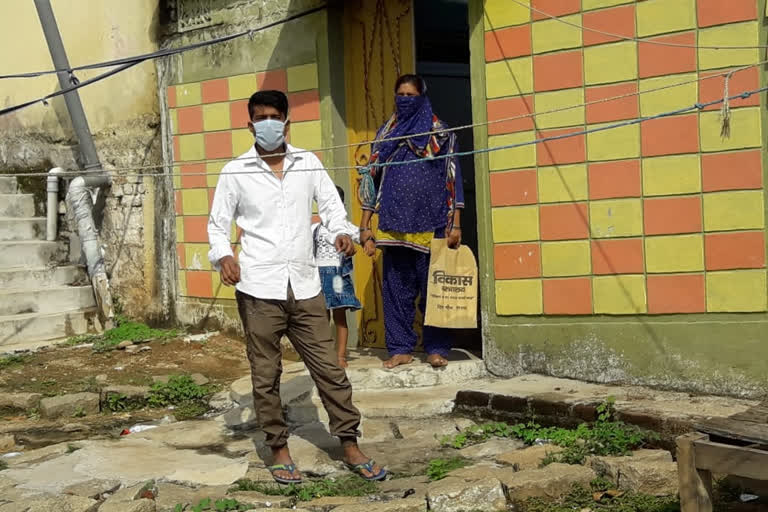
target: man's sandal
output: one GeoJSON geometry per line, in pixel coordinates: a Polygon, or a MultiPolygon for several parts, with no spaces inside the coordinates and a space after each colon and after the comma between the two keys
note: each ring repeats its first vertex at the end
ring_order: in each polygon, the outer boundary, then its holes
{"type": "Polygon", "coordinates": [[[384,480],[388,474],[384,468],[380,468],[379,474],[374,474],[375,461],[372,459],[367,462],[360,464],[346,464],[347,468],[354,473],[360,476],[367,481],[377,481],[384,480]],[[370,476],[366,475],[363,471],[367,471],[370,476]]]}
{"type": "Polygon", "coordinates": [[[274,472],[281,471],[285,471],[293,475],[296,473],[296,468],[295,464],[280,464],[267,467],[273,478],[277,483],[286,485],[293,484],[299,484],[303,481],[301,477],[297,478],[292,478],[288,479],[277,476],[274,472]]]}

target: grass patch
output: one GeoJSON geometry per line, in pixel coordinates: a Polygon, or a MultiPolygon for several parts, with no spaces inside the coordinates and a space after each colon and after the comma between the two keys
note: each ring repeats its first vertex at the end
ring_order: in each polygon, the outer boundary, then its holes
{"type": "Polygon", "coordinates": [[[519,504],[520,509],[529,512],[570,512],[584,510],[589,510],[596,512],[680,512],[679,500],[675,497],[657,497],[629,492],[624,493],[610,488],[603,480],[595,480],[590,489],[575,485],[566,496],[554,502],[539,498],[533,498],[526,500],[519,504]]]}
{"type": "Polygon", "coordinates": [[[6,356],[0,357],[0,369],[8,369],[14,367],[20,366],[24,364],[29,361],[30,357],[29,355],[12,354],[6,356]]]}
{"type": "Polygon", "coordinates": [[[556,462],[572,464],[583,464],[587,456],[628,455],[632,450],[642,447],[648,442],[659,439],[658,434],[642,430],[637,427],[629,425],[615,419],[614,400],[610,397],[606,402],[597,407],[598,417],[594,424],[582,424],[574,429],[554,427],[542,427],[533,421],[514,425],[501,422],[494,422],[472,426],[455,435],[442,437],[440,441],[443,446],[459,449],[470,445],[482,443],[494,437],[519,439],[529,445],[541,440],[565,448],[562,452],[548,456],[545,460],[545,464],[556,462]]]}
{"type": "Polygon", "coordinates": [[[174,512],[182,512],[186,510],[193,512],[213,511],[222,512],[236,512],[240,511],[251,510],[255,508],[251,506],[239,503],[237,500],[225,498],[224,499],[212,500],[209,498],[205,498],[196,505],[194,505],[187,509],[181,504],[177,504],[174,509],[174,512]]]}
{"type": "Polygon", "coordinates": [[[115,349],[117,345],[124,341],[130,341],[135,343],[139,343],[154,340],[160,340],[172,338],[178,336],[180,332],[176,329],[158,329],[152,328],[143,323],[133,321],[122,315],[117,315],[115,321],[116,327],[97,335],[91,334],[82,335],[69,338],[63,345],[74,346],[91,343],[94,352],[106,352],[115,349]]]}
{"type": "Polygon", "coordinates": [[[211,386],[206,385],[202,386],[195,383],[190,376],[184,375],[170,376],[167,382],[157,382],[152,385],[147,400],[147,405],[154,408],[164,408],[170,406],[175,406],[174,415],[178,420],[190,419],[201,415],[207,411],[207,398],[212,392],[211,386]]]}
{"type": "Polygon", "coordinates": [[[375,483],[367,481],[358,476],[351,476],[332,480],[328,479],[311,481],[298,485],[292,485],[281,486],[276,484],[256,482],[246,479],[238,480],[230,490],[230,492],[249,491],[255,491],[266,495],[294,497],[299,501],[310,501],[317,498],[334,496],[361,497],[376,493],[378,489],[375,483]]]}
{"type": "Polygon", "coordinates": [[[8,463],[4,460],[0,459],[0,471],[2,471],[8,468],[8,463]]]}
{"type": "Polygon", "coordinates": [[[471,462],[461,457],[455,457],[448,459],[442,459],[442,458],[430,460],[429,464],[426,471],[426,474],[431,481],[436,481],[445,478],[450,472],[461,468],[471,464],[471,462]]]}
{"type": "Polygon", "coordinates": [[[67,448],[66,453],[69,454],[73,453],[81,449],[82,448],[78,446],[70,443],[71,444],[67,444],[67,448]]]}

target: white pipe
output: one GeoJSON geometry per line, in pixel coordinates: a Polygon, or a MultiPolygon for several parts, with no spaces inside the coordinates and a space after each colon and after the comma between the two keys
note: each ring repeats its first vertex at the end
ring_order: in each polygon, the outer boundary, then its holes
{"type": "Polygon", "coordinates": [[[50,170],[47,179],[47,210],[46,241],[55,241],[58,236],[58,203],[59,181],[58,175],[64,170],[58,167],[50,170]]]}

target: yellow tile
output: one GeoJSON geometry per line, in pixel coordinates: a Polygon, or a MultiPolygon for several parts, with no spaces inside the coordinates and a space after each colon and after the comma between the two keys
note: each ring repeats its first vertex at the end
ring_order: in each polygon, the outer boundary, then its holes
{"type": "Polygon", "coordinates": [[[538,185],[539,201],[542,203],[579,201],[587,199],[588,191],[587,169],[586,164],[576,164],[548,167],[542,167],[538,169],[538,185]]]}
{"type": "Polygon", "coordinates": [[[232,130],[232,137],[233,155],[239,156],[247,152],[254,144],[254,137],[248,129],[241,129],[239,130],[232,130]]]}
{"type": "Polygon", "coordinates": [[[669,236],[645,237],[645,251],[646,269],[648,273],[661,273],[703,271],[704,267],[703,235],[669,236]]]}
{"type": "Polygon", "coordinates": [[[765,227],[764,212],[764,204],[763,191],[738,191],[711,193],[704,194],[703,202],[704,226],[705,231],[723,231],[749,229],[761,229],[765,227]]]}
{"type": "Polygon", "coordinates": [[[178,216],[175,218],[176,222],[176,241],[180,243],[184,241],[184,231],[183,216],[178,216]]]}
{"type": "Polygon", "coordinates": [[[248,98],[256,92],[258,88],[257,78],[255,73],[249,73],[241,75],[233,76],[228,78],[229,86],[229,100],[245,99],[248,98]]]}
{"type": "Polygon", "coordinates": [[[645,195],[649,196],[658,195],[669,195],[701,192],[701,181],[700,158],[698,154],[691,155],[669,156],[654,158],[646,158],[642,160],[643,190],[645,195]]]}
{"type": "Polygon", "coordinates": [[[180,269],[177,273],[177,281],[179,296],[187,296],[186,276],[186,272],[180,269]]]}
{"type": "Polygon", "coordinates": [[[533,80],[532,57],[522,57],[520,58],[490,63],[486,65],[486,80],[487,98],[493,98],[531,93],[533,90],[533,80]]]}
{"type": "Polygon", "coordinates": [[[180,189],[181,187],[181,178],[180,174],[181,172],[180,167],[176,166],[174,166],[172,171],[173,175],[173,183],[174,189],[180,189]]]}
{"type": "MultiPolygon", "coordinates": [[[[491,171],[532,167],[536,165],[536,144],[528,144],[509,149],[492,151],[488,153],[489,163],[489,168],[491,171]]],[[[516,133],[488,137],[489,148],[495,148],[528,142],[535,140],[535,132],[520,132],[516,133]]]]}
{"type": "Polygon", "coordinates": [[[762,270],[743,270],[741,271],[709,272],[706,277],[707,307],[707,312],[748,312],[765,311],[767,307],[766,290],[766,272],[762,270]]]}
{"type": "MultiPolygon", "coordinates": [[[[542,53],[552,51],[580,47],[582,44],[582,29],[568,25],[556,19],[548,19],[532,23],[532,44],[534,53],[542,53]]],[[[576,14],[569,16],[565,16],[559,19],[577,25],[582,25],[582,18],[580,14],[576,14]]]]}
{"type": "Polygon", "coordinates": [[[206,176],[207,186],[210,188],[215,188],[218,182],[219,175],[223,167],[227,162],[223,161],[207,162],[206,165],[206,176]]]}
{"type": "Polygon", "coordinates": [[[169,114],[171,129],[171,133],[174,135],[178,134],[178,114],[177,109],[169,109],[169,114]]]}
{"type": "Polygon", "coordinates": [[[594,309],[596,314],[639,314],[647,312],[644,275],[616,275],[614,276],[603,276],[593,278],[593,287],[594,309]]]}
{"type": "Polygon", "coordinates": [[[211,270],[211,264],[208,258],[208,253],[210,249],[208,244],[196,243],[186,243],[184,246],[186,262],[186,270],[211,270]]]}
{"type": "MultiPolygon", "coordinates": [[[[582,104],[584,103],[584,90],[581,88],[550,92],[538,93],[534,96],[535,112],[544,112],[582,104]]],[[[581,105],[580,107],[549,114],[537,114],[535,121],[538,128],[543,129],[581,125],[585,123],[585,108],[581,105]]]]}
{"type": "Polygon", "coordinates": [[[585,81],[588,85],[617,82],[636,79],[638,75],[637,54],[637,43],[633,41],[615,43],[584,48],[584,57],[585,81]]]}
{"type": "Polygon", "coordinates": [[[189,135],[183,135],[179,136],[179,142],[180,150],[179,161],[187,161],[202,160],[205,158],[203,134],[193,134],[189,135]]]}
{"type": "Polygon", "coordinates": [[[637,0],[582,0],[582,8],[584,11],[607,7],[624,4],[631,3],[637,0]]]}
{"type": "Polygon", "coordinates": [[[291,92],[309,90],[318,88],[318,69],[316,63],[301,65],[287,68],[287,83],[288,91],[291,92]]]}
{"type": "Polygon", "coordinates": [[[591,237],[598,238],[623,237],[641,235],[643,231],[643,221],[641,199],[619,199],[617,200],[591,201],[589,205],[591,237]]]}
{"type": "MultiPolygon", "coordinates": [[[[530,9],[520,5],[511,3],[507,0],[485,0],[484,9],[484,22],[486,30],[496,29],[507,26],[523,24],[529,22],[531,18],[530,9]]],[[[525,4],[530,5],[530,0],[520,0],[525,4]]]]}
{"type": "Polygon", "coordinates": [[[201,104],[201,88],[200,83],[191,83],[189,84],[176,85],[177,106],[180,107],[201,104]]]}
{"type": "MultiPolygon", "coordinates": [[[[757,21],[742,23],[733,23],[699,30],[698,42],[699,46],[754,46],[759,44],[759,33],[757,21]]],[[[703,70],[754,64],[760,61],[760,51],[757,47],[752,49],[723,49],[719,50],[711,49],[698,49],[698,55],[699,69],[703,70]]]]}
{"type": "Polygon", "coordinates": [[[321,121],[307,121],[309,122],[291,123],[290,128],[290,139],[293,146],[303,149],[312,150],[316,150],[322,147],[322,140],[321,121]]]}
{"type": "Polygon", "coordinates": [[[203,126],[204,131],[214,131],[227,130],[231,128],[230,113],[229,103],[215,103],[213,104],[207,104],[202,106],[203,114],[203,126]]]}
{"type": "Polygon", "coordinates": [[[514,206],[510,207],[496,208],[492,209],[492,225],[493,239],[495,243],[539,240],[539,223],[538,206],[514,206]]]}
{"type": "Polygon", "coordinates": [[[541,247],[543,276],[547,277],[588,275],[591,271],[590,244],[589,240],[583,240],[579,241],[555,242],[544,242],[541,247]]]}
{"type": "Polygon", "coordinates": [[[696,13],[695,0],[647,0],[637,3],[637,25],[638,37],[643,37],[695,28],[696,24],[696,13]]]}
{"type": "Polygon", "coordinates": [[[235,287],[224,285],[221,281],[220,274],[217,272],[213,272],[212,277],[212,281],[214,297],[218,299],[235,300],[235,287]]]}
{"type": "Polygon", "coordinates": [[[648,92],[640,95],[640,108],[641,116],[650,116],[679,109],[690,106],[698,101],[698,88],[697,77],[696,73],[686,74],[641,80],[639,86],[640,93],[651,90],[691,81],[690,83],[654,92],[648,92]]]}
{"type": "Polygon", "coordinates": [[[496,311],[498,315],[535,315],[542,314],[543,310],[542,291],[542,284],[541,280],[535,279],[529,280],[504,280],[495,282],[496,300],[496,311]]]}
{"type": "Polygon", "coordinates": [[[206,215],[209,213],[208,208],[208,193],[207,189],[184,189],[181,191],[182,197],[182,211],[187,215],[206,215]]]}
{"type": "MultiPolygon", "coordinates": [[[[613,160],[617,159],[634,158],[640,156],[640,128],[639,124],[630,125],[587,134],[587,140],[588,160],[592,161],[613,160]]],[[[607,125],[591,125],[587,128],[594,128],[607,125]]]]}
{"type": "Polygon", "coordinates": [[[702,112],[699,119],[701,148],[706,152],[723,151],[761,146],[762,134],[762,127],[759,107],[751,107],[747,108],[740,108],[731,110],[730,129],[730,138],[721,138],[721,129],[722,123],[719,111],[712,111],[702,112]]]}

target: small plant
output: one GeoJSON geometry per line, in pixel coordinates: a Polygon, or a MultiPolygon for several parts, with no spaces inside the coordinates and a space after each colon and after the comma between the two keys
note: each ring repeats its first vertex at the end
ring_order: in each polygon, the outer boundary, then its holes
{"type": "Polygon", "coordinates": [[[172,338],[178,336],[179,331],[174,329],[154,329],[143,323],[132,321],[121,315],[116,316],[116,327],[107,331],[100,335],[89,338],[89,342],[93,343],[93,350],[96,352],[104,352],[112,350],[123,341],[129,341],[137,343],[149,341],[155,339],[163,339],[172,338]]]}
{"type": "Polygon", "coordinates": [[[186,402],[203,400],[209,393],[208,387],[196,384],[190,376],[184,375],[175,375],[170,377],[167,382],[156,382],[151,387],[148,399],[148,404],[153,407],[166,407],[170,405],[178,405],[186,402]]]}
{"type": "Polygon", "coordinates": [[[105,402],[105,406],[109,411],[114,412],[118,412],[127,410],[128,406],[128,397],[125,395],[117,393],[111,393],[107,395],[105,402]]]}
{"type": "Polygon", "coordinates": [[[431,481],[436,481],[445,478],[450,472],[468,465],[468,461],[460,457],[455,457],[448,459],[436,459],[430,460],[426,473],[431,481]]]}
{"type": "MultiPolygon", "coordinates": [[[[192,506],[190,510],[193,512],[213,511],[220,512],[243,511],[254,508],[247,505],[239,503],[237,500],[226,498],[214,501],[209,498],[205,498],[196,505],[192,506]]],[[[184,506],[180,504],[177,504],[174,509],[174,512],[184,512],[184,506]]]]}
{"type": "Polygon", "coordinates": [[[72,416],[76,418],[81,418],[86,416],[86,413],[82,406],[79,406],[75,411],[72,416]]]}
{"type": "Polygon", "coordinates": [[[335,496],[342,496],[357,497],[366,496],[377,492],[376,483],[367,481],[358,476],[351,476],[333,480],[329,479],[312,481],[299,485],[279,486],[275,484],[255,482],[247,479],[238,480],[230,490],[230,492],[249,491],[255,491],[266,495],[295,497],[299,501],[310,501],[317,498],[335,496]]]}
{"type": "Polygon", "coordinates": [[[101,335],[87,334],[72,336],[65,341],[60,346],[71,347],[88,344],[92,344],[101,339],[101,335]]]}
{"type": "Polygon", "coordinates": [[[7,369],[13,367],[22,365],[29,361],[30,357],[26,355],[13,354],[1,357],[0,358],[0,369],[7,369]]]}
{"type": "Polygon", "coordinates": [[[82,448],[78,446],[70,443],[68,445],[67,443],[67,448],[66,453],[69,454],[73,453],[81,449],[82,448]]]}
{"type": "Polygon", "coordinates": [[[615,488],[605,482],[593,481],[590,489],[575,485],[568,494],[559,500],[553,502],[540,498],[533,498],[526,500],[520,504],[520,509],[529,512],[570,512],[582,510],[588,510],[604,512],[680,512],[680,506],[676,497],[658,497],[628,492],[615,491],[615,488]]]}

